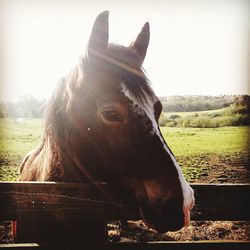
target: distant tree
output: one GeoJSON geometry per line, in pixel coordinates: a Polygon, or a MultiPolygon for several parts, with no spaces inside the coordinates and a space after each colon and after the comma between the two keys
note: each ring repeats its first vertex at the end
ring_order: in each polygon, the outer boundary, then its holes
{"type": "Polygon", "coordinates": [[[18,103],[19,114],[24,117],[29,118],[38,118],[42,117],[43,114],[45,101],[44,100],[40,100],[31,96],[27,95],[29,96],[25,96],[21,97],[19,102],[18,103]]]}
{"type": "Polygon", "coordinates": [[[28,118],[38,118],[42,117],[45,105],[45,100],[41,100],[33,97],[31,96],[22,96],[18,102],[10,102],[0,103],[0,116],[15,118],[21,117],[28,118]]]}
{"type": "Polygon", "coordinates": [[[6,117],[7,114],[6,109],[6,108],[3,102],[0,102],[0,118],[2,118],[6,117]]]}
{"type": "Polygon", "coordinates": [[[6,117],[15,118],[19,117],[18,108],[17,110],[17,105],[13,102],[7,102],[3,105],[5,105],[6,113],[6,117]]]}
{"type": "Polygon", "coordinates": [[[213,110],[228,107],[234,102],[235,97],[233,96],[180,96],[170,96],[172,97],[167,97],[161,98],[161,99],[163,106],[163,111],[168,112],[183,112],[194,111],[213,110]]]}
{"type": "Polygon", "coordinates": [[[249,110],[250,108],[250,96],[246,95],[241,95],[243,96],[239,96],[235,97],[234,102],[236,106],[246,106],[249,110]]]}

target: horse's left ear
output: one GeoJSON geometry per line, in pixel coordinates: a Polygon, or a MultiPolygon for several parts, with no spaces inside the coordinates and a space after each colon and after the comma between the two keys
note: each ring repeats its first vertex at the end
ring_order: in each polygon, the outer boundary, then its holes
{"type": "Polygon", "coordinates": [[[149,24],[150,23],[146,22],[143,27],[141,31],[134,42],[130,45],[130,48],[134,49],[138,55],[138,57],[139,55],[141,66],[143,62],[146,55],[147,50],[149,42],[150,36],[150,31],[149,24]]]}

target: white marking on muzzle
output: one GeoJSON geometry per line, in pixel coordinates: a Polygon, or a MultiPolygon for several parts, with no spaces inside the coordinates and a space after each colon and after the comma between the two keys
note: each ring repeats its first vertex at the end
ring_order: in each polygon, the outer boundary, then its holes
{"type": "Polygon", "coordinates": [[[195,201],[194,197],[194,193],[193,190],[185,179],[182,172],[180,167],[175,158],[167,146],[158,129],[158,130],[156,133],[161,141],[165,150],[169,155],[171,158],[172,162],[173,162],[178,174],[182,190],[183,194],[183,200],[184,198],[183,205],[184,221],[184,225],[187,226],[190,222],[190,212],[194,205],[194,201],[195,201]]]}
{"type": "Polygon", "coordinates": [[[148,103],[142,103],[137,100],[131,95],[129,91],[126,87],[124,83],[121,83],[121,90],[124,95],[130,100],[132,101],[134,105],[138,105],[145,113],[152,123],[152,129],[151,133],[156,134],[162,143],[164,150],[168,153],[171,158],[172,162],[173,162],[178,174],[183,194],[184,201],[183,202],[183,212],[185,217],[184,220],[184,225],[188,225],[190,221],[190,212],[194,204],[195,199],[194,198],[194,194],[193,190],[187,182],[184,177],[180,167],[175,158],[167,146],[159,131],[159,127],[155,119],[154,110],[154,100],[152,99],[147,102],[148,103]]]}
{"type": "Polygon", "coordinates": [[[193,190],[187,182],[184,177],[180,167],[175,158],[171,153],[167,146],[166,146],[164,142],[164,147],[165,149],[169,154],[177,170],[182,189],[184,201],[183,204],[183,212],[185,217],[184,221],[184,225],[188,225],[190,221],[190,212],[194,205],[194,194],[193,190]]]}

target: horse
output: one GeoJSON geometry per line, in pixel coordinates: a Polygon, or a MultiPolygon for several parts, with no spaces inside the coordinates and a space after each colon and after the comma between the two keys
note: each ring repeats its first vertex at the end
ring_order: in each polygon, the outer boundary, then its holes
{"type": "Polygon", "coordinates": [[[161,133],[158,122],[162,109],[162,104],[152,89],[151,84],[142,66],[148,47],[150,36],[149,22],[146,22],[134,42],[127,46],[109,43],[109,11],[103,11],[96,17],[84,55],[80,57],[78,65],[64,78],[60,80],[47,105],[44,121],[44,134],[41,144],[26,156],[21,165],[20,181],[96,182],[94,181],[103,181],[133,193],[137,201],[141,217],[148,226],[160,232],[175,231],[188,224],[190,220],[190,212],[194,204],[194,192],[185,179],[173,153],[168,146],[161,133]]]}

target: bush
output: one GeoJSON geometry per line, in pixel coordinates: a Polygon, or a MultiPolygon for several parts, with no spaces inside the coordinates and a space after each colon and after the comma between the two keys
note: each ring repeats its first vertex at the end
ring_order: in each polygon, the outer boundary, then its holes
{"type": "Polygon", "coordinates": [[[191,120],[190,125],[190,127],[202,128],[206,128],[217,127],[212,123],[212,119],[208,117],[204,117],[206,116],[202,117],[197,117],[191,120]]]}
{"type": "Polygon", "coordinates": [[[165,124],[169,121],[168,120],[167,116],[163,113],[162,113],[159,119],[159,125],[163,127],[167,125],[165,124]]]}
{"type": "Polygon", "coordinates": [[[181,127],[188,128],[186,127],[197,128],[214,128],[228,126],[243,126],[250,125],[250,116],[248,115],[234,114],[236,115],[232,115],[216,116],[212,117],[209,115],[205,115],[196,117],[192,116],[184,118],[173,120],[168,120],[164,121],[164,125],[162,126],[173,127],[181,127]]]}
{"type": "Polygon", "coordinates": [[[211,113],[207,115],[212,118],[219,117],[220,117],[224,114],[220,113],[211,113]]]}
{"type": "Polygon", "coordinates": [[[177,123],[173,120],[172,121],[168,121],[165,125],[167,127],[176,127],[177,123]]]}
{"type": "Polygon", "coordinates": [[[177,115],[170,115],[171,116],[168,118],[173,119],[181,118],[181,116],[177,115]]]}
{"type": "MultiPolygon", "coordinates": [[[[194,113],[191,115],[186,117],[182,117],[177,114],[170,115],[169,120],[166,115],[167,114],[163,114],[160,119],[160,126],[175,127],[182,127],[205,128],[212,128],[228,126],[245,126],[250,125],[250,96],[244,96],[242,97],[237,97],[238,102],[231,104],[231,100],[227,105],[231,105],[226,107],[221,111],[214,113],[194,113]]],[[[177,101],[183,102],[183,108],[186,104],[185,101],[189,98],[183,97],[179,97],[177,101]]],[[[190,96],[189,100],[191,104],[197,103],[190,96]]],[[[204,109],[206,105],[204,103],[203,107],[204,109]]],[[[217,100],[216,98],[212,100],[217,100]]],[[[207,99],[210,100],[210,98],[207,99]]]]}

